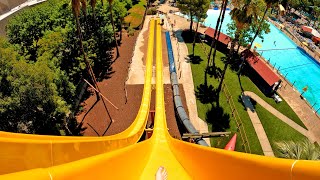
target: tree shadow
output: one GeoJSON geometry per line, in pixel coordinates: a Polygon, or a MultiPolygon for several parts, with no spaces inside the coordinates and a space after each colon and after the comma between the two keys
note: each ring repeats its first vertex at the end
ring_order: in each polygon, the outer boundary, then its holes
{"type": "Polygon", "coordinates": [[[238,102],[241,103],[245,111],[246,111],[246,108],[244,102],[242,100],[242,95],[239,95],[238,98],[238,102]]]}
{"type": "Polygon", "coordinates": [[[254,109],[256,109],[257,102],[253,99],[250,97],[251,104],[252,104],[254,109]]]}
{"type": "Polygon", "coordinates": [[[207,72],[211,79],[213,76],[216,80],[217,79],[222,77],[222,69],[218,67],[209,66],[206,72],[207,72]]]}
{"type": "Polygon", "coordinates": [[[200,64],[203,60],[200,56],[194,55],[196,56],[190,55],[188,55],[189,61],[190,62],[193,64],[200,64]]]}
{"type": "Polygon", "coordinates": [[[87,128],[88,127],[83,127],[83,123],[82,122],[78,123],[76,118],[74,117],[70,117],[68,120],[67,127],[68,125],[68,128],[71,132],[72,133],[67,135],[78,136],[82,136],[84,132],[87,128]]]}
{"type": "Polygon", "coordinates": [[[178,29],[180,30],[176,30],[173,35],[174,36],[176,37],[178,42],[185,42],[185,40],[182,34],[183,34],[184,30],[178,29]]]}
{"type": "Polygon", "coordinates": [[[212,132],[223,132],[230,128],[230,115],[224,112],[224,109],[220,106],[216,106],[212,105],[212,107],[206,114],[206,121],[212,125],[212,132]]]}
{"type": "Polygon", "coordinates": [[[193,43],[194,34],[188,30],[180,30],[179,32],[181,36],[182,37],[184,42],[187,43],[193,43]]]}
{"type": "Polygon", "coordinates": [[[241,80],[241,75],[238,74],[238,79],[241,91],[241,92],[245,92],[244,91],[241,80]]]}
{"type": "Polygon", "coordinates": [[[201,103],[206,104],[213,103],[215,100],[215,90],[213,86],[211,85],[200,84],[197,88],[197,90],[195,92],[196,97],[201,103]]]}
{"type": "Polygon", "coordinates": [[[85,114],[82,119],[80,123],[83,124],[84,120],[89,113],[99,101],[100,100],[96,100],[95,102],[85,114]]]}

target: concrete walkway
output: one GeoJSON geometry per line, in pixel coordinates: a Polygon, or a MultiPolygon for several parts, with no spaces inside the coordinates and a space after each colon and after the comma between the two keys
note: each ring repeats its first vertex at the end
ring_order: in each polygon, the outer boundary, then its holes
{"type": "Polygon", "coordinates": [[[307,104],[305,100],[300,98],[300,94],[297,90],[292,87],[284,80],[282,76],[279,77],[282,79],[282,87],[277,91],[279,94],[288,104],[298,116],[302,121],[309,131],[310,135],[312,135],[317,143],[320,144],[320,118],[315,113],[307,104]]]}
{"type": "MultiPolygon", "coordinates": [[[[265,156],[269,156],[274,157],[274,154],[272,149],[270,143],[259,118],[257,114],[254,109],[253,105],[250,100],[250,95],[246,95],[249,93],[247,92],[245,92],[241,97],[243,102],[245,106],[252,123],[259,140],[261,146],[264,154],[265,156]]],[[[259,103],[258,100],[257,102],[259,103]]],[[[251,94],[250,92],[249,94],[251,94]]]]}
{"type": "Polygon", "coordinates": [[[316,140],[313,133],[312,132],[305,129],[290,119],[274,108],[257,95],[254,93],[249,91],[245,91],[242,97],[242,100],[244,103],[255,130],[259,140],[264,153],[267,157],[273,155],[271,147],[266,134],[258,116],[250,100],[250,98],[254,99],[254,100],[275,116],[288,125],[294,129],[308,138],[311,142],[315,142],[316,140]]]}

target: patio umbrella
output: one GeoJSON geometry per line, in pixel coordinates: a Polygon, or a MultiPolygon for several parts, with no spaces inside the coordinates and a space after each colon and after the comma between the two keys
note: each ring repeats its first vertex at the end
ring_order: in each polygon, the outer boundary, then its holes
{"type": "Polygon", "coordinates": [[[302,26],[301,29],[302,27],[302,31],[309,33],[313,36],[318,37],[320,38],[320,33],[316,30],[313,28],[309,26],[302,26]]]}
{"type": "Polygon", "coordinates": [[[306,42],[302,42],[302,44],[305,44],[303,45],[308,46],[308,43],[306,42]]]}
{"type": "Polygon", "coordinates": [[[262,45],[258,43],[254,43],[254,46],[258,48],[262,48],[262,45]]]}

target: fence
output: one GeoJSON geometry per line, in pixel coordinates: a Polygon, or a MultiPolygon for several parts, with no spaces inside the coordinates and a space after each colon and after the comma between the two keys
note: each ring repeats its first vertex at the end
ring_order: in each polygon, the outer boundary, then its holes
{"type": "MultiPolygon", "coordinates": [[[[282,78],[287,84],[283,87],[285,89],[288,83],[294,90],[295,88],[295,91],[299,92],[298,89],[297,89],[294,87],[295,81],[291,84],[286,78],[286,77],[288,73],[285,75],[284,75],[279,71],[280,67],[280,65],[277,70],[275,66],[277,64],[271,64],[269,60],[265,60],[263,57],[259,57],[265,61],[265,63],[269,65],[271,69],[275,70],[282,78]]],[[[308,101],[307,102],[304,96],[302,95],[304,94],[300,94],[300,96],[304,101],[313,111],[318,118],[320,118],[319,113],[318,115],[318,111],[320,111],[320,108],[316,109],[314,109],[314,106],[318,103],[314,103],[312,106],[308,101]]]]}
{"type": "Polygon", "coordinates": [[[239,115],[235,105],[231,94],[226,85],[227,84],[223,84],[222,89],[226,98],[232,113],[232,117],[234,118],[237,125],[237,131],[239,132],[241,139],[243,143],[242,145],[247,153],[251,153],[250,145],[244,127],[243,123],[239,115]]]}

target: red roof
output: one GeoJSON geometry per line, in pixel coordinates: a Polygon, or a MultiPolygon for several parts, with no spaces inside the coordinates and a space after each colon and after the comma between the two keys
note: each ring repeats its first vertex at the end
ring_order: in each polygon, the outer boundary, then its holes
{"type": "Polygon", "coordinates": [[[304,32],[308,32],[311,33],[312,31],[312,29],[306,26],[301,26],[301,27],[304,32]]]}
{"type": "MultiPolygon", "coordinates": [[[[228,44],[231,40],[231,39],[230,37],[226,35],[221,32],[220,31],[220,35],[218,40],[223,43],[223,44],[228,45],[228,44]]],[[[205,32],[205,35],[207,35],[211,37],[212,38],[214,37],[215,29],[209,27],[205,32]]]]}
{"type": "Polygon", "coordinates": [[[313,42],[319,43],[320,42],[320,38],[315,36],[313,36],[312,39],[313,42]]]}
{"type": "Polygon", "coordinates": [[[247,50],[246,50],[243,52],[246,59],[246,60],[255,71],[267,82],[269,86],[273,86],[276,81],[277,83],[280,79],[277,74],[272,71],[258,56],[254,55],[251,51],[247,50]]]}

